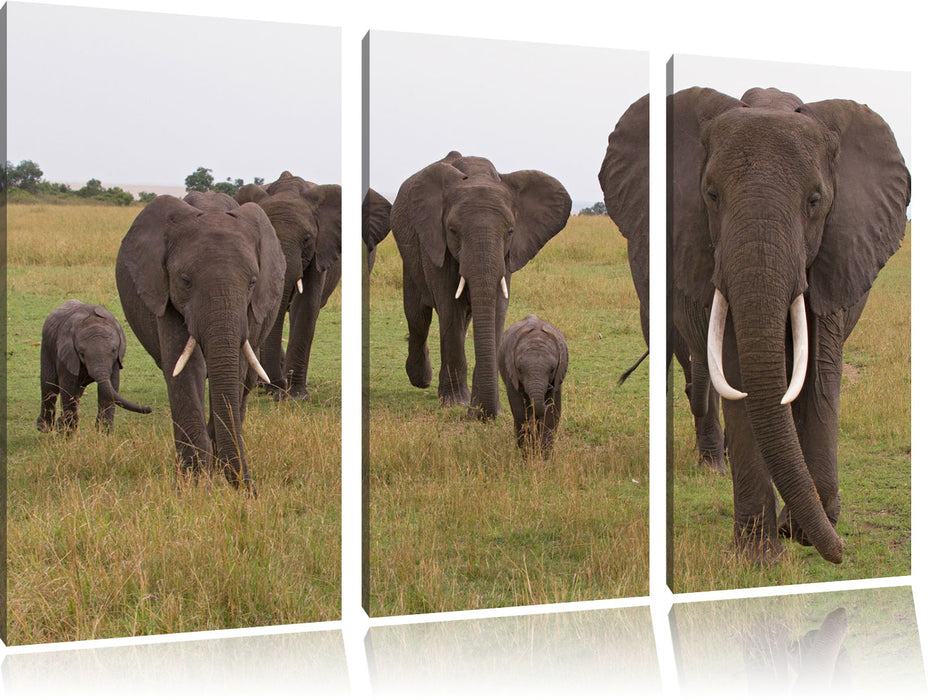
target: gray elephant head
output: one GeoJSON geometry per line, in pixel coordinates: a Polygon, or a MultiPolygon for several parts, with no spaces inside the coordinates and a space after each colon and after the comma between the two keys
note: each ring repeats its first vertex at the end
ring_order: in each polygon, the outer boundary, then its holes
{"type": "Polygon", "coordinates": [[[431,374],[425,344],[426,330],[414,318],[428,298],[439,314],[441,327],[451,333],[451,338],[443,338],[440,399],[444,403],[467,403],[467,371],[464,365],[464,335],[469,313],[472,320],[475,351],[475,368],[470,402],[481,419],[498,414],[498,401],[496,355],[505,320],[511,274],[524,266],[546,243],[564,227],[571,209],[571,198],[557,179],[534,169],[500,174],[488,159],[464,156],[454,151],[415,174],[402,185],[391,212],[391,226],[404,260],[404,299],[410,324],[410,355],[406,366],[412,383],[425,387],[431,374]]]}
{"type": "Polygon", "coordinates": [[[561,387],[567,371],[569,359],[567,343],[559,329],[533,315],[529,315],[508,328],[504,334],[498,351],[498,364],[500,375],[505,384],[514,422],[517,442],[519,447],[534,446],[545,456],[549,454],[561,413],[561,387]]]}
{"type": "Polygon", "coordinates": [[[281,298],[285,261],[271,224],[258,205],[251,203],[240,206],[228,196],[209,193],[189,198],[202,204],[202,209],[170,196],[159,196],[139,213],[121,244],[116,263],[117,286],[127,319],[140,341],[165,374],[174,424],[176,446],[183,465],[192,468],[208,461],[210,444],[229,481],[254,488],[245,457],[241,430],[246,392],[263,372],[254,353],[271,328],[281,298]],[[204,399],[205,379],[209,380],[210,413],[206,432],[204,399]]]}
{"type": "Polygon", "coordinates": [[[42,331],[40,373],[41,395],[41,410],[36,427],[43,432],[51,431],[55,423],[56,400],[61,394],[62,414],[59,425],[69,431],[77,425],[77,407],[84,388],[92,382],[98,383],[98,409],[97,427],[109,431],[113,424],[114,405],[139,413],[150,413],[152,408],[129,401],[119,394],[119,380],[126,349],[126,338],[116,318],[104,306],[87,304],[74,299],[66,302],[51,312],[45,320],[42,331]]]}
{"type": "Polygon", "coordinates": [[[376,258],[376,247],[390,232],[390,223],[391,203],[384,197],[369,187],[362,204],[362,235],[367,251],[368,272],[372,272],[376,258]]]}
{"type": "Polygon", "coordinates": [[[263,209],[275,230],[286,260],[286,272],[276,321],[261,352],[261,361],[272,385],[297,398],[307,398],[306,380],[311,346],[318,314],[340,279],[341,229],[341,187],[337,185],[318,185],[284,171],[277,180],[262,187],[253,184],[242,187],[235,197],[240,202],[254,201],[263,209]],[[285,316],[290,311],[290,343],[284,357],[281,340],[285,316]]]}
{"type": "Polygon", "coordinates": [[[751,89],[739,100],[709,89],[690,88],[671,97],[673,168],[671,245],[674,321],[697,357],[707,356],[712,385],[723,396],[727,424],[735,487],[736,535],[743,540],[775,536],[772,489],[758,482],[754,473],[765,468],[786,504],[792,530],[832,562],[842,561],[843,543],[833,528],[839,509],[835,455],[842,345],[857,320],[878,271],[901,244],[910,196],[910,178],[890,128],[873,110],[852,101],[835,99],[803,104],[796,96],[773,89],[751,89]]]}

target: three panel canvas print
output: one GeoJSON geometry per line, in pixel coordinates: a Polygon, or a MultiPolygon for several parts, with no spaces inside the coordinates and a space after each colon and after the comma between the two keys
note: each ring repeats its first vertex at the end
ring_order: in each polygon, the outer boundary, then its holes
{"type": "Polygon", "coordinates": [[[649,596],[651,568],[667,561],[667,584],[676,593],[908,574],[910,561],[910,243],[909,76],[901,73],[676,56],[669,66],[673,95],[650,94],[648,53],[374,31],[363,40],[365,184],[361,211],[342,225],[340,32],[327,28],[11,3],[3,10],[7,45],[6,280],[6,643],[15,645],[325,621],[341,619],[342,300],[364,309],[363,597],[345,602],[377,617],[649,596]],[[650,469],[668,469],[667,551],[650,551],[650,469]],[[667,441],[651,464],[650,373],[667,375],[667,441]],[[342,227],[347,261],[363,253],[363,289],[342,289],[342,227]],[[651,116],[667,131],[665,162],[650,163],[651,116]],[[650,211],[650,190],[666,171],[666,211],[650,211]],[[650,298],[653,276],[665,276],[665,298],[650,298]],[[657,323],[666,347],[649,347],[657,323]]]}

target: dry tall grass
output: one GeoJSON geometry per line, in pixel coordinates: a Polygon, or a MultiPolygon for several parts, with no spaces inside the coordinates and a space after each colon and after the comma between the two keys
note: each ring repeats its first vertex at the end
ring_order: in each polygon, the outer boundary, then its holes
{"type": "Polygon", "coordinates": [[[260,491],[256,500],[234,490],[220,477],[210,483],[178,484],[174,475],[171,421],[163,376],[126,325],[114,285],[113,258],[136,212],[117,207],[9,206],[8,333],[8,642],[18,644],[292,623],[336,619],[340,614],[340,293],[331,299],[321,315],[310,367],[311,402],[278,405],[265,396],[251,396],[244,431],[248,461],[260,491]],[[40,434],[34,427],[39,408],[39,336],[46,313],[69,297],[106,305],[121,321],[129,339],[120,392],[155,408],[149,417],[118,410],[112,436],[94,431],[95,391],[91,386],[81,404],[79,430],[73,437],[40,434]]]}
{"type": "MultiPolygon", "coordinates": [[[[646,366],[619,389],[615,379],[644,350],[636,299],[627,268],[625,242],[607,217],[576,217],[513,279],[507,325],[532,312],[560,328],[569,343],[570,367],[563,388],[563,413],[553,455],[548,461],[524,457],[516,447],[506,396],[502,389],[502,416],[487,425],[464,420],[465,408],[438,408],[436,378],[426,391],[411,387],[404,372],[406,324],[402,309],[401,260],[392,239],[381,245],[370,283],[370,587],[372,616],[645,595],[648,591],[648,418],[646,366]]],[[[430,356],[436,373],[440,362],[436,317],[430,340],[430,356]]],[[[474,363],[469,329],[469,368],[474,363]]]]}

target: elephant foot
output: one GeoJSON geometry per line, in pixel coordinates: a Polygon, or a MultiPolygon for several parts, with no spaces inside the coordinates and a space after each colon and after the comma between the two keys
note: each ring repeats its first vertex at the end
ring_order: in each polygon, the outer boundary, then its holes
{"type": "Polygon", "coordinates": [[[298,401],[307,401],[312,398],[305,385],[301,386],[290,386],[288,390],[278,390],[274,395],[274,400],[278,402],[291,400],[298,401]]]}
{"type": "Polygon", "coordinates": [[[723,452],[717,453],[709,453],[705,451],[700,451],[698,459],[698,466],[718,474],[723,475],[727,474],[727,469],[723,452]]]}
{"type": "Polygon", "coordinates": [[[427,357],[414,357],[411,355],[407,357],[406,366],[406,371],[410,382],[414,387],[421,388],[427,388],[431,385],[432,377],[432,373],[431,364],[427,357]]]}
{"type": "Polygon", "coordinates": [[[44,433],[49,433],[53,432],[53,425],[51,421],[46,420],[40,416],[37,420],[36,423],[37,430],[44,433]]]}
{"type": "Polygon", "coordinates": [[[770,566],[776,563],[782,558],[784,550],[781,542],[777,538],[765,537],[761,538],[747,537],[736,537],[735,544],[737,550],[741,557],[750,562],[762,566],[770,566]]]}

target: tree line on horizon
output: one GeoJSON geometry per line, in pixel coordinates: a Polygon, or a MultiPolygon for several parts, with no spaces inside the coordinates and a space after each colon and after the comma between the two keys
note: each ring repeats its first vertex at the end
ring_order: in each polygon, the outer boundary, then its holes
{"type": "MultiPolygon", "coordinates": [[[[36,200],[62,202],[84,200],[119,206],[127,206],[134,202],[148,203],[158,196],[151,192],[140,192],[135,201],[133,194],[118,187],[104,188],[97,178],[89,179],[83,187],[73,190],[68,184],[45,181],[43,171],[35,161],[25,159],[16,165],[7,160],[0,173],[0,190],[11,202],[36,200]]],[[[186,192],[212,190],[233,196],[244,183],[242,178],[233,179],[229,177],[224,181],[215,182],[211,169],[200,166],[184,180],[186,192]]],[[[254,184],[264,185],[264,178],[253,178],[254,184]]]]}

